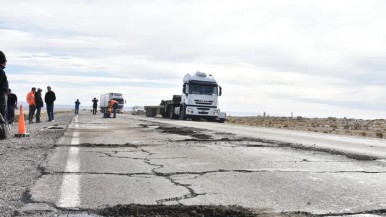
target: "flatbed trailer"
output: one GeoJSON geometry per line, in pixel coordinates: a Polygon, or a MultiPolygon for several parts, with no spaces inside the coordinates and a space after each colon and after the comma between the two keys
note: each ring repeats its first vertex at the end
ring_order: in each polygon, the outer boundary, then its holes
{"type": "Polygon", "coordinates": [[[158,115],[160,115],[164,118],[176,119],[177,117],[178,116],[174,115],[174,110],[177,106],[178,108],[180,107],[181,95],[173,95],[173,99],[171,100],[162,100],[159,106],[144,106],[146,113],[146,117],[154,117],[158,115]]]}

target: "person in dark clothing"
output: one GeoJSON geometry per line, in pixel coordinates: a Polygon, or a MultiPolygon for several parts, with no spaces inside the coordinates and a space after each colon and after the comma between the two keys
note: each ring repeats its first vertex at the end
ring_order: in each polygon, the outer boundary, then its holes
{"type": "Polygon", "coordinates": [[[42,89],[38,88],[37,92],[35,94],[36,113],[36,123],[40,123],[41,122],[40,119],[41,108],[44,106],[43,100],[41,95],[42,91],[42,89]]]}
{"type": "Polygon", "coordinates": [[[97,109],[97,107],[98,99],[97,99],[94,97],[93,101],[92,99],[93,105],[93,115],[96,115],[97,109]]]}
{"type": "Polygon", "coordinates": [[[8,88],[8,82],[7,77],[5,73],[4,69],[6,66],[7,61],[5,55],[1,50],[0,53],[0,114],[3,116],[4,120],[7,120],[7,98],[8,88]]]}
{"type": "Polygon", "coordinates": [[[54,92],[52,91],[50,86],[47,86],[47,93],[45,95],[45,100],[48,118],[48,121],[54,121],[54,101],[56,100],[56,96],[54,92]]]}
{"type": "Polygon", "coordinates": [[[79,112],[79,105],[81,104],[78,98],[75,102],[75,114],[78,114],[79,112]]]}
{"type": "Polygon", "coordinates": [[[13,124],[14,120],[15,113],[15,109],[17,109],[17,98],[16,94],[12,93],[11,89],[10,88],[8,92],[7,107],[7,118],[8,124],[13,124]]]}

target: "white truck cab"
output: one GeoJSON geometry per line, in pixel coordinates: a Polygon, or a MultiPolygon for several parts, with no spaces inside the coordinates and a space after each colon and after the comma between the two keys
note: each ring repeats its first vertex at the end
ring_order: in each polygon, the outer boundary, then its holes
{"type": "MultiPolygon", "coordinates": [[[[181,119],[190,118],[195,119],[199,118],[203,118],[217,120],[221,121],[225,120],[225,113],[221,112],[218,106],[218,96],[222,96],[222,88],[217,83],[213,76],[209,74],[202,72],[197,71],[195,74],[186,74],[183,79],[183,88],[181,98],[181,106],[180,111],[176,111],[175,113],[179,113],[183,118],[181,119]]],[[[178,108],[174,108],[177,110],[178,108]]]]}

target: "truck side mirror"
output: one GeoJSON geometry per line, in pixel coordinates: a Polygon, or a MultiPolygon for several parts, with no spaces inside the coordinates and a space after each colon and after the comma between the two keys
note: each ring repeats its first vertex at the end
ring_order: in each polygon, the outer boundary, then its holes
{"type": "Polygon", "coordinates": [[[223,87],[219,86],[219,96],[223,95],[222,94],[222,88],[223,87]]]}
{"type": "Polygon", "coordinates": [[[187,83],[184,83],[183,88],[183,93],[187,95],[188,94],[186,88],[187,90],[186,86],[187,88],[187,83]]]}

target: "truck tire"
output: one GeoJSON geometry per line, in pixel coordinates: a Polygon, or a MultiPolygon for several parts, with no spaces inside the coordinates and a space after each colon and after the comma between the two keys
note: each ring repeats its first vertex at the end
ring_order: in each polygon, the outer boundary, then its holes
{"type": "Polygon", "coordinates": [[[167,106],[165,111],[165,107],[161,107],[163,108],[160,108],[160,113],[163,119],[164,118],[168,118],[169,113],[168,108],[167,106]]]}
{"type": "Polygon", "coordinates": [[[174,113],[174,107],[173,106],[169,106],[168,109],[169,119],[174,119],[175,118],[174,113]]]}
{"type": "Polygon", "coordinates": [[[157,115],[157,109],[155,108],[150,111],[152,111],[151,114],[152,117],[156,117],[157,115]]]}
{"type": "Polygon", "coordinates": [[[185,112],[185,108],[186,107],[182,106],[180,108],[180,115],[179,119],[182,120],[186,120],[185,112]]]}

